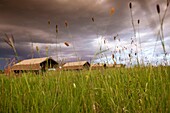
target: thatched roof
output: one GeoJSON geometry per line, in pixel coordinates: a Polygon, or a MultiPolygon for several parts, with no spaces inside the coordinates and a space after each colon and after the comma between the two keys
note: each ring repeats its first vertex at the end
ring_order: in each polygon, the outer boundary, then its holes
{"type": "Polygon", "coordinates": [[[21,61],[18,63],[13,66],[22,65],[26,65],[35,64],[39,64],[49,59],[51,57],[44,57],[42,58],[38,58],[28,59],[21,61]]]}
{"type": "Polygon", "coordinates": [[[63,67],[74,66],[82,66],[88,62],[86,61],[80,61],[76,62],[69,62],[63,65],[63,67]]]}
{"type": "Polygon", "coordinates": [[[12,66],[12,70],[40,70],[41,68],[40,64],[50,59],[51,59],[55,62],[58,63],[50,57],[44,57],[42,58],[38,58],[28,59],[21,61],[18,63],[12,66]]]}
{"type": "Polygon", "coordinates": [[[70,70],[80,70],[84,68],[84,66],[90,65],[89,66],[91,65],[86,61],[79,61],[77,62],[69,62],[63,65],[63,69],[70,70]]]}

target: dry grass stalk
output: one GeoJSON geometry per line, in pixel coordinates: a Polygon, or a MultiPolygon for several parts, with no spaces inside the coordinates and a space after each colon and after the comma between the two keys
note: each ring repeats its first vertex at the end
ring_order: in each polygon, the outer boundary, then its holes
{"type": "MultiPolygon", "coordinates": [[[[70,37],[73,39],[73,37],[71,33],[68,25],[69,25],[67,21],[65,21],[65,25],[68,31],[69,38],[70,37]]],[[[75,47],[75,42],[73,40],[73,42],[72,46],[73,44],[73,49],[76,57],[78,62],[79,60],[75,47]]],[[[69,47],[69,44],[67,43],[65,43],[66,47],[67,45],[68,44],[69,47]]]]}
{"type": "Polygon", "coordinates": [[[36,50],[38,54],[39,58],[40,56],[40,51],[38,46],[36,46],[36,50]]]}
{"type": "Polygon", "coordinates": [[[47,45],[45,48],[47,57],[48,57],[49,47],[47,45]]]}
{"type": "Polygon", "coordinates": [[[68,23],[69,22],[65,21],[65,26],[68,27],[68,23]]]}
{"type": "Polygon", "coordinates": [[[58,25],[56,23],[56,49],[57,59],[58,62],[59,58],[59,52],[57,47],[58,39],[58,34],[59,30],[58,29],[58,25]]]}
{"type": "Polygon", "coordinates": [[[10,38],[5,32],[5,38],[3,39],[6,44],[7,44],[13,49],[15,56],[17,59],[18,61],[18,56],[15,46],[15,42],[14,38],[12,34],[11,34],[10,38]]]}
{"type": "Polygon", "coordinates": [[[141,41],[139,29],[140,21],[138,18],[138,31],[139,37],[138,35],[139,39],[139,43],[141,56],[140,55],[141,59],[142,65],[144,65],[143,54],[141,41]]]}
{"type": "Polygon", "coordinates": [[[32,40],[32,37],[31,40],[31,58],[35,57],[34,56],[34,44],[32,40]]]}
{"type": "Polygon", "coordinates": [[[170,2],[169,0],[167,0],[167,6],[165,10],[162,18],[161,17],[160,13],[161,13],[159,4],[156,5],[157,12],[159,16],[160,26],[160,38],[162,46],[165,56],[165,58],[167,54],[165,46],[164,37],[164,31],[163,26],[166,14],[169,6],[169,2],[170,2]]]}
{"type": "Polygon", "coordinates": [[[136,37],[136,31],[134,21],[132,10],[132,3],[130,1],[129,5],[131,16],[132,21],[132,25],[134,32],[134,37],[136,37]]]}
{"type": "MultiPolygon", "coordinates": [[[[130,1],[129,6],[131,15],[132,25],[133,28],[135,41],[134,41],[132,37],[131,39],[131,44],[133,44],[134,43],[136,47],[136,51],[137,53],[135,53],[137,56],[137,61],[138,67],[140,65],[139,62],[138,54],[137,54],[138,52],[138,48],[136,34],[136,30],[133,16],[132,9],[133,7],[131,2],[130,1]],[[136,45],[135,43],[136,41],[136,45]]],[[[140,22],[139,18],[137,22],[138,24],[138,26],[140,22]]],[[[132,55],[132,52],[131,53],[132,55]]],[[[131,58],[130,59],[131,61],[131,58]]]]}

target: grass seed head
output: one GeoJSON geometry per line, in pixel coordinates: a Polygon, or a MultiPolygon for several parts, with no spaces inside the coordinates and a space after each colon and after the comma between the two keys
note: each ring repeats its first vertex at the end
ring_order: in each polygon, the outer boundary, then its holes
{"type": "Polygon", "coordinates": [[[140,24],[140,20],[138,18],[138,24],[140,24]]]}
{"type": "Polygon", "coordinates": [[[10,37],[5,33],[6,38],[2,40],[4,40],[4,42],[5,42],[12,48],[16,47],[14,45],[14,43],[15,43],[13,35],[11,33],[11,37],[10,37]]]}
{"type": "Polygon", "coordinates": [[[51,23],[49,19],[48,21],[48,25],[52,24],[51,23]]]}
{"type": "Polygon", "coordinates": [[[129,54],[130,59],[131,58],[131,54],[129,54]]]}
{"type": "Polygon", "coordinates": [[[58,25],[56,25],[56,33],[58,33],[58,25]]]}
{"type": "Polygon", "coordinates": [[[11,35],[10,37],[5,33],[6,38],[3,39],[5,43],[9,45],[13,50],[17,59],[18,59],[18,55],[15,47],[15,43],[14,45],[15,41],[14,38],[12,34],[11,35]]]}
{"type": "Polygon", "coordinates": [[[157,13],[160,14],[160,7],[158,3],[156,7],[157,9],[157,13]]]}
{"type": "Polygon", "coordinates": [[[93,16],[92,18],[92,22],[94,22],[95,21],[93,16]]]}
{"type": "Polygon", "coordinates": [[[112,54],[112,59],[114,59],[114,54],[112,54]]]}
{"type": "Polygon", "coordinates": [[[129,8],[132,9],[132,3],[130,1],[129,6],[129,8]]]}
{"type": "Polygon", "coordinates": [[[167,0],[167,8],[169,5],[170,0],[167,0]]]}
{"type": "Polygon", "coordinates": [[[64,42],[65,45],[68,46],[69,46],[69,43],[68,42],[64,42]]]}
{"type": "Polygon", "coordinates": [[[110,11],[110,15],[112,16],[114,14],[115,10],[113,7],[112,7],[110,11]]]}
{"type": "Polygon", "coordinates": [[[114,40],[116,40],[116,36],[114,36],[114,40]]]}
{"type": "Polygon", "coordinates": [[[65,26],[68,27],[68,23],[69,22],[65,21],[65,26]]]}
{"type": "Polygon", "coordinates": [[[39,48],[40,47],[36,46],[36,51],[39,52],[39,48]]]}

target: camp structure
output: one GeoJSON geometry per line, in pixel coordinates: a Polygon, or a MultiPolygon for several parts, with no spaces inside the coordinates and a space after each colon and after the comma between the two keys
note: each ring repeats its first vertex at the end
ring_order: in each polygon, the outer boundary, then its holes
{"type": "Polygon", "coordinates": [[[123,64],[106,64],[106,67],[109,68],[122,68],[126,66],[123,64]]]}
{"type": "Polygon", "coordinates": [[[92,64],[91,67],[92,70],[98,69],[97,70],[101,69],[105,69],[106,68],[106,64],[98,63],[96,64],[92,64]]]}
{"type": "Polygon", "coordinates": [[[112,68],[116,65],[112,64],[106,64],[106,67],[108,68],[112,68]]]}
{"type": "Polygon", "coordinates": [[[86,61],[78,61],[76,62],[69,62],[64,64],[62,68],[64,70],[88,70],[90,66],[90,63],[86,61]]]}
{"type": "Polygon", "coordinates": [[[30,71],[35,72],[37,73],[42,71],[43,72],[50,69],[55,69],[58,65],[58,63],[50,57],[44,57],[42,58],[36,58],[23,60],[13,65],[11,69],[14,73],[26,72],[30,71]]]}
{"type": "Polygon", "coordinates": [[[91,65],[91,69],[95,70],[95,69],[99,70],[100,69],[113,68],[118,68],[125,67],[125,65],[123,64],[107,64],[103,63],[105,64],[101,63],[96,63],[98,64],[93,64],[91,65]]]}
{"type": "Polygon", "coordinates": [[[127,65],[121,64],[117,64],[113,66],[116,68],[123,68],[127,65]]]}

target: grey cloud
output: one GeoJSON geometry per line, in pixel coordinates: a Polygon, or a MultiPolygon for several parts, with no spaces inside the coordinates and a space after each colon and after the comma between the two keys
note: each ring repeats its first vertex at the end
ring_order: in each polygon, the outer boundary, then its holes
{"type": "MultiPolygon", "coordinates": [[[[51,1],[43,0],[17,0],[13,1],[9,0],[0,0],[0,15],[1,13],[0,22],[0,41],[2,41],[1,38],[4,38],[4,33],[13,34],[17,43],[16,44],[17,50],[23,58],[29,56],[31,49],[30,43],[33,42],[35,46],[39,44],[43,47],[41,52],[42,56],[46,56],[44,47],[51,44],[51,47],[48,54],[55,56],[57,54],[52,51],[56,51],[55,44],[67,42],[71,44],[75,43],[75,47],[78,54],[82,59],[86,59],[91,58],[88,56],[93,56],[98,46],[94,45],[93,41],[100,36],[105,37],[110,43],[116,44],[113,40],[114,35],[118,34],[122,41],[129,43],[133,35],[133,31],[131,23],[130,13],[128,3],[129,5],[130,0],[71,0],[49,0],[51,1]],[[111,17],[109,13],[112,7],[115,7],[115,12],[111,17]],[[66,28],[64,24],[65,20],[67,20],[70,28],[66,28]],[[57,35],[55,31],[56,23],[58,26],[59,33],[57,35]],[[51,22],[50,27],[48,24],[48,20],[52,21],[51,22]],[[95,22],[90,19],[94,16],[95,22]]],[[[156,2],[153,0],[149,1],[145,0],[131,0],[134,4],[134,14],[135,22],[138,18],[141,20],[140,29],[141,35],[143,32],[148,33],[145,37],[141,37],[143,42],[148,42],[148,37],[152,38],[152,42],[155,38],[154,31],[158,26],[157,17],[155,6],[158,3],[162,4],[166,2],[164,1],[156,0],[156,2]],[[151,28],[153,29],[153,33],[151,35],[147,30],[151,28]]],[[[65,47],[61,47],[61,51],[65,57],[69,57],[73,53],[72,46],[67,48],[65,47]]],[[[3,52],[7,49],[0,45],[0,57],[9,57],[2,54],[12,56],[12,51],[10,50],[3,52]]],[[[170,24],[166,24],[166,28],[165,33],[167,37],[169,33],[167,31],[170,24]]],[[[167,23],[170,16],[168,11],[165,23],[167,23]]],[[[37,57],[37,53],[35,52],[35,53],[37,57]]],[[[153,45],[149,45],[150,47],[153,45]]]]}

